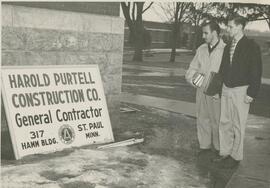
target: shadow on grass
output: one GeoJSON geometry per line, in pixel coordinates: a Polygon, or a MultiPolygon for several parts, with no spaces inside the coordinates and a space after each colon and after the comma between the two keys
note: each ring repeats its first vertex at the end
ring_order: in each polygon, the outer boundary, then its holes
{"type": "Polygon", "coordinates": [[[10,135],[8,130],[6,131],[1,131],[1,158],[2,162],[4,160],[15,160],[15,156],[13,151],[12,146],[10,135]]]}
{"type": "Polygon", "coordinates": [[[217,155],[213,152],[209,151],[211,152],[205,152],[201,154],[198,155],[197,159],[197,163],[196,165],[201,176],[210,178],[210,188],[225,188],[232,176],[237,169],[237,167],[235,168],[229,169],[225,169],[221,168],[216,164],[212,162],[215,157],[217,157],[217,155]]]}

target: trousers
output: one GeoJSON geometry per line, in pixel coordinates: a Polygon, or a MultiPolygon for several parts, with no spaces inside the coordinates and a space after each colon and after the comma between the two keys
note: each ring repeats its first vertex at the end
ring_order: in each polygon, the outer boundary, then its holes
{"type": "Polygon", "coordinates": [[[246,95],[248,86],[244,86],[229,88],[223,85],[222,91],[221,102],[221,112],[219,128],[220,144],[220,155],[224,156],[229,155],[236,160],[243,160],[243,147],[245,132],[246,124],[250,105],[244,102],[246,95]]]}
{"type": "Polygon", "coordinates": [[[218,128],[220,120],[220,106],[221,104],[220,99],[205,95],[201,89],[197,89],[196,98],[196,104],[197,126],[197,134],[200,148],[203,149],[209,149],[213,146],[216,150],[220,150],[219,135],[219,128],[218,128]]]}

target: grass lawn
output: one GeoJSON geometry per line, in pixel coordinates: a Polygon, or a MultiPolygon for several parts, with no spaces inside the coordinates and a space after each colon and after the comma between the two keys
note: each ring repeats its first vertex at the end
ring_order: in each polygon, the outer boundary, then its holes
{"type": "MultiPolygon", "coordinates": [[[[176,59],[175,62],[169,62],[170,54],[168,53],[161,53],[157,54],[152,54],[152,56],[144,57],[144,61],[142,62],[133,62],[131,61],[132,57],[132,55],[124,55],[124,64],[133,64],[147,66],[152,66],[170,68],[180,68],[187,69],[194,55],[194,53],[177,53],[176,59]]],[[[263,51],[262,56],[263,72],[262,77],[270,79],[270,55],[263,51]]]]}
{"type": "MultiPolygon", "coordinates": [[[[128,92],[136,94],[146,95],[177,100],[181,100],[191,102],[195,102],[195,94],[196,90],[187,84],[183,76],[171,76],[167,77],[161,76],[138,76],[135,74],[131,75],[127,75],[123,76],[122,83],[123,81],[122,90],[124,92],[128,92]]],[[[179,53],[174,63],[168,62],[169,54],[163,53],[155,54],[150,57],[145,57],[145,62],[133,62],[129,60],[130,56],[125,56],[124,64],[133,64],[147,66],[155,67],[174,68],[182,68],[186,69],[193,56],[191,53],[179,53]]],[[[250,113],[261,116],[270,117],[270,85],[266,85],[262,84],[259,94],[254,103],[251,104],[250,113]]],[[[270,55],[266,56],[263,56],[263,77],[270,78],[270,55]]],[[[127,70],[125,68],[124,67],[123,71],[127,70]]],[[[128,70],[129,72],[133,70],[128,70]]]]}

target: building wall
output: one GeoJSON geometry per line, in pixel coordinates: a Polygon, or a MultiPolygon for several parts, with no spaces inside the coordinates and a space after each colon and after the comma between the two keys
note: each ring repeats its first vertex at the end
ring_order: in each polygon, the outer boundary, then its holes
{"type": "MultiPolygon", "coordinates": [[[[176,39],[172,39],[172,29],[173,25],[169,23],[154,22],[148,21],[144,21],[143,23],[146,30],[150,31],[151,39],[152,39],[151,48],[171,48],[172,40],[176,39]]],[[[179,48],[183,48],[192,49],[192,45],[194,34],[194,28],[189,24],[183,23],[185,24],[181,24],[180,29],[180,35],[178,39],[177,40],[177,47],[179,48]]],[[[125,31],[124,35],[125,41],[125,48],[131,47],[131,46],[128,42],[129,34],[129,30],[127,24],[125,26],[125,31]]]]}
{"type": "Polygon", "coordinates": [[[57,10],[69,11],[78,12],[88,13],[101,15],[118,16],[120,15],[120,7],[119,3],[111,2],[102,3],[96,2],[45,2],[37,2],[33,1],[27,2],[20,1],[14,2],[10,1],[12,2],[2,2],[2,4],[13,5],[23,6],[30,7],[41,8],[57,10]]]}
{"type": "MultiPolygon", "coordinates": [[[[37,3],[20,6],[23,4],[12,4],[2,4],[2,66],[29,65],[61,65],[98,64],[100,68],[103,83],[111,120],[113,129],[119,124],[120,103],[119,99],[119,95],[121,91],[122,64],[124,31],[124,20],[119,17],[119,3],[82,3],[70,5],[65,7],[66,3],[50,3],[45,6],[37,3]],[[84,11],[79,12],[76,10],[83,10],[77,7],[85,7],[84,11]]],[[[6,130],[6,123],[2,107],[2,117],[1,126],[2,130],[6,130]]]]}

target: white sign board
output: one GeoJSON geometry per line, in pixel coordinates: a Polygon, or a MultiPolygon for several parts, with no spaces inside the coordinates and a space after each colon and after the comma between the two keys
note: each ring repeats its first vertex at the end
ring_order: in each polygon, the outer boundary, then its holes
{"type": "Polygon", "coordinates": [[[2,94],[13,147],[16,159],[32,154],[52,152],[58,150],[75,146],[79,146],[97,143],[105,143],[114,141],[106,101],[99,69],[97,65],[88,65],[84,66],[37,66],[27,67],[23,66],[19,67],[2,67],[2,94]]]}

